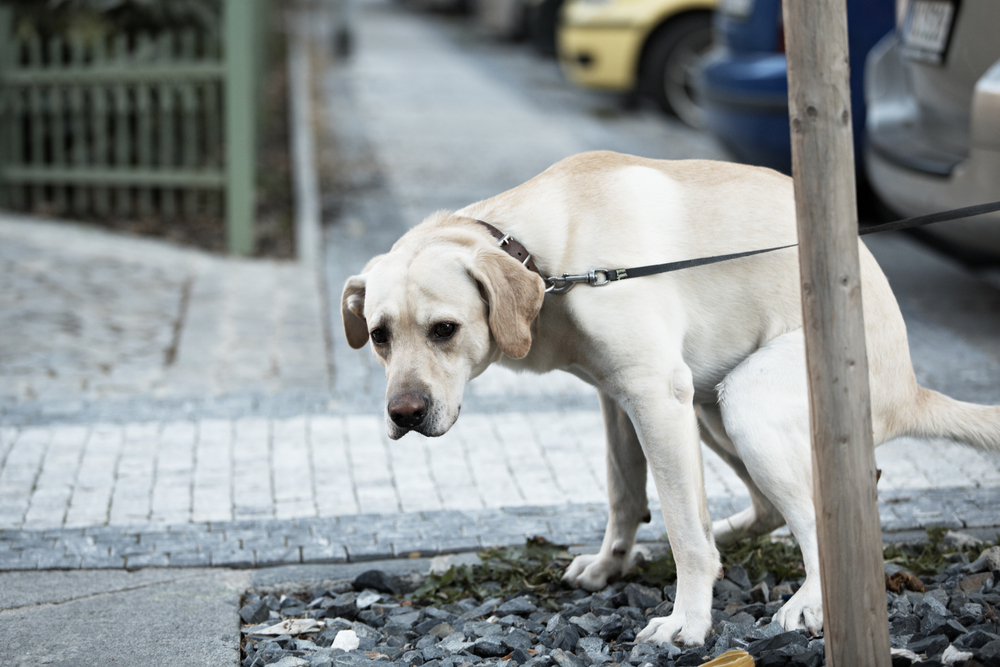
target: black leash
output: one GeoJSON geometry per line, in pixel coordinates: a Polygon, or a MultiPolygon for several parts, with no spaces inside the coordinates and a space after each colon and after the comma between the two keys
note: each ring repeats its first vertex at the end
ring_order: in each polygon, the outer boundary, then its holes
{"type": "MultiPolygon", "coordinates": [[[[602,286],[611,282],[681,270],[766,253],[797,246],[796,244],[701,258],[623,269],[592,269],[586,274],[573,275],[564,273],[562,277],[546,277],[546,292],[554,294],[564,294],[578,283],[586,283],[592,286],[602,286]]],[[[1000,210],[1000,201],[942,212],[912,217],[859,229],[859,236],[884,232],[912,229],[931,224],[976,216],[1000,210]]]]}

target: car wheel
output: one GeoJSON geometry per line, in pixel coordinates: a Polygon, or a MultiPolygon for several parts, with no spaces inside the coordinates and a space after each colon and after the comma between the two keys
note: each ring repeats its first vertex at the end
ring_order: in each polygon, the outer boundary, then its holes
{"type": "Polygon", "coordinates": [[[700,59],[712,46],[712,30],[710,14],[692,14],[674,20],[655,36],[648,50],[644,70],[644,88],[667,113],[672,113],[688,125],[700,129],[704,124],[704,112],[697,99],[694,88],[695,67],[700,59]]]}

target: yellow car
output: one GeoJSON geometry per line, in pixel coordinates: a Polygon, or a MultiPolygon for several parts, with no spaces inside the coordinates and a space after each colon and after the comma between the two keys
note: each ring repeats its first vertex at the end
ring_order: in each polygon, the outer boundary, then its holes
{"type": "Polygon", "coordinates": [[[580,86],[618,92],[640,92],[652,96],[665,111],[672,112],[688,124],[697,127],[702,124],[702,111],[693,94],[693,66],[712,45],[711,14],[719,0],[566,0],[558,33],[558,52],[561,65],[569,79],[580,86]]]}

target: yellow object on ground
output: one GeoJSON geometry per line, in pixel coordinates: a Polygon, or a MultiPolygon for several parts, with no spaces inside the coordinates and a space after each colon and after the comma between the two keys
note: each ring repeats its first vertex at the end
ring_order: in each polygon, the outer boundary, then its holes
{"type": "Polygon", "coordinates": [[[734,650],[725,652],[709,662],[703,663],[701,667],[753,667],[754,663],[753,657],[745,651],[741,650],[734,650]]]}

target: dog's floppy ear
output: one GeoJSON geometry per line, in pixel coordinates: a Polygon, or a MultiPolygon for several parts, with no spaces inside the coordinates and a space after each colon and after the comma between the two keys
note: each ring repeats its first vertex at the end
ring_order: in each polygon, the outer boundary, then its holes
{"type": "Polygon", "coordinates": [[[479,252],[468,270],[471,276],[478,282],[488,301],[490,329],[501,351],[509,357],[519,359],[527,355],[531,345],[530,325],[540,310],[544,297],[544,282],[538,274],[527,270],[515,260],[501,252],[484,252],[479,252]]]}
{"type": "Polygon", "coordinates": [[[368,342],[368,329],[364,314],[364,309],[366,278],[365,274],[351,276],[346,282],[342,293],[341,304],[342,317],[347,341],[352,348],[360,349],[368,342]]]}
{"type": "Polygon", "coordinates": [[[360,274],[348,278],[343,289],[341,300],[341,308],[346,337],[350,346],[355,349],[359,349],[365,345],[368,340],[368,330],[364,312],[367,275],[384,255],[378,255],[370,260],[360,274]]]}

